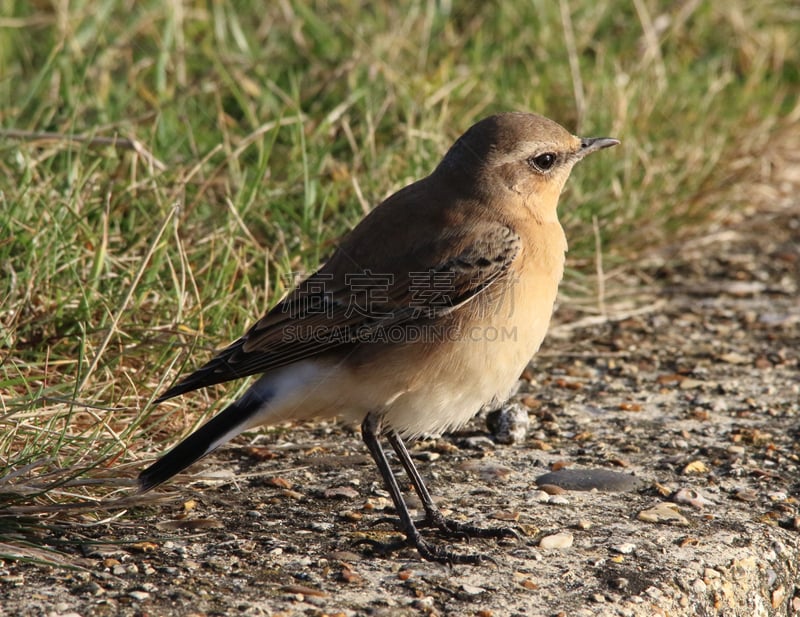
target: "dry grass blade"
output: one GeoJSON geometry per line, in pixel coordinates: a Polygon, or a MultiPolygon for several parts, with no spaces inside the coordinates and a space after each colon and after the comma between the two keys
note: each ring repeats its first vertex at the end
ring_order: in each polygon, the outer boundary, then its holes
{"type": "Polygon", "coordinates": [[[92,146],[109,146],[133,151],[145,161],[150,168],[162,172],[167,169],[166,165],[160,161],[146,148],[142,142],[134,138],[97,136],[89,136],[74,134],[65,134],[43,131],[32,131],[17,129],[0,129],[0,137],[11,139],[24,140],[30,142],[67,142],[82,143],[92,146]]]}

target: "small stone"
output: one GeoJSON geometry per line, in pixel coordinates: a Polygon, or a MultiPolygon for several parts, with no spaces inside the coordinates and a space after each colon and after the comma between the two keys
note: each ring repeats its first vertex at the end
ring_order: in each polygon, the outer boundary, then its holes
{"type": "Polygon", "coordinates": [[[734,498],[741,501],[750,502],[758,500],[758,492],[752,488],[746,487],[741,487],[736,490],[734,494],[734,498]]]}
{"type": "Polygon", "coordinates": [[[295,595],[315,597],[326,597],[329,595],[324,591],[312,588],[304,585],[296,584],[290,584],[282,587],[281,590],[288,593],[295,595]]]}
{"type": "Polygon", "coordinates": [[[703,573],[704,579],[709,580],[718,579],[721,577],[720,572],[712,568],[705,568],[703,573]]]}
{"type": "Polygon", "coordinates": [[[392,506],[392,503],[390,499],[386,497],[379,496],[377,497],[368,497],[363,506],[364,510],[373,511],[380,511],[392,506]]]}
{"type": "Polygon", "coordinates": [[[572,533],[568,532],[560,532],[542,538],[539,543],[539,546],[544,549],[564,549],[569,548],[573,545],[574,537],[572,533]]]}
{"type": "Polygon", "coordinates": [[[697,594],[701,596],[705,594],[707,590],[707,585],[703,579],[698,578],[693,581],[691,586],[693,591],[697,594]]]}
{"type": "Polygon", "coordinates": [[[464,582],[461,586],[461,590],[463,590],[467,595],[472,596],[482,595],[480,594],[486,593],[486,589],[478,586],[470,585],[464,582]]]}
{"type": "Polygon", "coordinates": [[[341,580],[347,583],[352,584],[359,584],[363,582],[363,577],[359,574],[349,567],[346,566],[341,569],[340,576],[341,580]]]}
{"type": "Polygon", "coordinates": [[[738,352],[730,352],[728,353],[722,354],[717,358],[724,362],[729,364],[742,365],[750,363],[751,359],[738,352]]]}
{"type": "Polygon", "coordinates": [[[135,590],[137,591],[132,591],[128,593],[128,596],[132,598],[137,601],[141,602],[145,601],[149,599],[151,594],[147,592],[143,591],[135,590]]]}
{"type": "Polygon", "coordinates": [[[702,509],[707,506],[712,506],[716,504],[713,501],[705,497],[699,490],[695,489],[684,488],[676,492],[674,496],[675,503],[684,503],[698,509],[702,509]]]}
{"type": "Polygon", "coordinates": [[[640,520],[646,522],[670,524],[684,526],[689,525],[689,521],[679,512],[676,506],[662,502],[652,508],[640,512],[637,517],[640,520]]]}
{"type": "Polygon", "coordinates": [[[540,491],[543,491],[549,495],[555,495],[564,494],[567,490],[557,485],[551,484],[539,484],[540,491]]]}
{"type": "Polygon", "coordinates": [[[528,500],[529,502],[538,503],[546,503],[550,500],[550,495],[546,492],[542,490],[535,490],[530,493],[528,500]]]}
{"type": "Polygon", "coordinates": [[[461,470],[477,473],[485,482],[498,482],[507,481],[514,471],[512,468],[495,463],[489,462],[485,460],[469,461],[461,464],[457,467],[461,470]]]}
{"type": "Polygon", "coordinates": [[[496,442],[503,444],[508,444],[521,443],[525,441],[530,423],[527,408],[518,403],[512,403],[498,410],[494,410],[488,414],[486,420],[488,428],[496,442]]]}
{"type": "Polygon", "coordinates": [[[145,553],[150,553],[154,552],[158,549],[158,545],[152,542],[144,541],[140,542],[134,543],[128,547],[134,551],[145,553]]]}
{"type": "Polygon", "coordinates": [[[427,451],[413,452],[410,456],[414,459],[426,462],[432,462],[437,460],[442,456],[437,452],[427,451]]]}
{"type": "Polygon", "coordinates": [[[617,553],[622,554],[630,554],[634,552],[636,548],[636,545],[632,543],[625,543],[611,547],[611,550],[617,553]]]}
{"type": "Polygon", "coordinates": [[[699,460],[695,460],[687,464],[684,468],[683,473],[688,475],[689,474],[702,474],[708,472],[708,467],[704,462],[699,460]]]}
{"type": "Polygon", "coordinates": [[[362,558],[362,556],[356,553],[349,551],[341,550],[343,551],[333,551],[326,556],[330,559],[338,561],[347,562],[351,562],[360,561],[362,558]]]}
{"type": "Polygon", "coordinates": [[[544,474],[536,479],[536,483],[540,488],[544,486],[557,486],[566,490],[581,491],[597,490],[607,492],[619,492],[635,490],[643,485],[643,480],[630,474],[600,468],[590,469],[576,469],[564,468],[544,474]]]}
{"type": "Polygon", "coordinates": [[[783,602],[783,600],[786,596],[786,588],[782,585],[781,585],[772,592],[772,608],[778,608],[783,602]]]}
{"type": "Polygon", "coordinates": [[[756,295],[762,293],[766,287],[764,283],[757,281],[731,281],[721,284],[721,290],[724,294],[726,291],[729,295],[740,296],[756,295]]]}
{"type": "Polygon", "coordinates": [[[514,511],[500,510],[502,511],[497,511],[491,514],[490,517],[496,520],[500,520],[510,522],[515,522],[519,520],[520,516],[520,511],[514,511]]]}
{"type": "Polygon", "coordinates": [[[433,596],[426,596],[415,599],[412,605],[415,607],[421,609],[425,611],[429,611],[433,608],[435,604],[435,600],[433,596]]]}
{"type": "Polygon", "coordinates": [[[284,489],[293,489],[293,483],[289,480],[282,477],[271,477],[264,482],[269,486],[284,489]]]}
{"type": "Polygon", "coordinates": [[[156,524],[156,528],[162,531],[187,530],[191,531],[198,530],[213,529],[222,528],[224,525],[220,520],[207,518],[202,518],[198,519],[178,519],[163,521],[156,524]]]}
{"type": "Polygon", "coordinates": [[[329,488],[324,491],[324,495],[326,498],[353,499],[357,498],[359,495],[358,491],[351,487],[347,486],[338,486],[329,488]]]}
{"type": "Polygon", "coordinates": [[[484,435],[479,435],[477,436],[473,436],[467,437],[460,441],[460,444],[465,448],[484,451],[488,449],[490,450],[495,448],[495,443],[488,437],[484,435]]]}

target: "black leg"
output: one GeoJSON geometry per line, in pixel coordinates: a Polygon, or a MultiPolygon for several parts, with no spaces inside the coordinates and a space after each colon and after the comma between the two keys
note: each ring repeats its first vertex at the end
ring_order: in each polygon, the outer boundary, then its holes
{"type": "Polygon", "coordinates": [[[388,431],[387,438],[397,455],[402,465],[410,479],[423,505],[426,517],[423,525],[436,527],[449,536],[471,537],[512,537],[519,538],[519,534],[511,528],[506,527],[490,528],[482,528],[468,523],[464,523],[447,518],[443,515],[435,504],[423,480],[415,466],[405,445],[399,435],[394,431],[388,431]]]}
{"type": "MultiPolygon", "coordinates": [[[[432,561],[450,564],[474,564],[481,563],[484,559],[481,555],[473,554],[464,555],[450,552],[446,548],[428,543],[423,539],[411,517],[402,495],[400,487],[382,448],[379,442],[379,438],[381,434],[381,419],[377,414],[369,413],[362,424],[362,437],[371,455],[378,467],[382,477],[389,492],[400,520],[401,530],[406,536],[407,543],[415,547],[423,558],[432,561]]],[[[427,496],[430,501],[430,496],[426,491],[427,496]]]]}

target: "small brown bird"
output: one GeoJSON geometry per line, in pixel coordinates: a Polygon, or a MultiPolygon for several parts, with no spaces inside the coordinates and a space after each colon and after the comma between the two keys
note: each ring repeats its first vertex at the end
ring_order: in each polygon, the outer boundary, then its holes
{"type": "Polygon", "coordinates": [[[620,143],[612,138],[577,138],[551,120],[530,113],[504,113],[479,121],[455,142],[433,173],[388,197],[343,238],[328,262],[291,292],[229,347],[160,396],[156,403],[196,389],[261,373],[246,393],[139,475],[141,491],[158,485],[245,430],[282,421],[339,416],[361,422],[362,437],[380,471],[400,519],[400,529],[424,559],[450,563],[478,563],[481,555],[456,553],[422,538],[409,512],[396,477],[378,439],[387,438],[426,510],[422,525],[438,527],[445,535],[497,537],[516,534],[510,529],[484,529],[445,518],[437,508],[401,439],[453,429],[465,424],[483,405],[504,401],[545,336],[562,274],[567,244],[556,210],[559,196],[574,164],[590,153],[620,143]]]}

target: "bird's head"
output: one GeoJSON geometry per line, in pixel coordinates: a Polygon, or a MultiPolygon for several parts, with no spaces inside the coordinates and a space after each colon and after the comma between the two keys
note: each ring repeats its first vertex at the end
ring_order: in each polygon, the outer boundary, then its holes
{"type": "Polygon", "coordinates": [[[513,112],[490,116],[475,124],[462,135],[450,149],[437,169],[437,173],[446,174],[455,182],[468,186],[470,191],[476,191],[491,202],[515,195],[540,215],[554,214],[558,198],[574,165],[590,153],[619,144],[618,140],[611,138],[578,138],[558,124],[542,116],[528,113],[513,112]]]}

